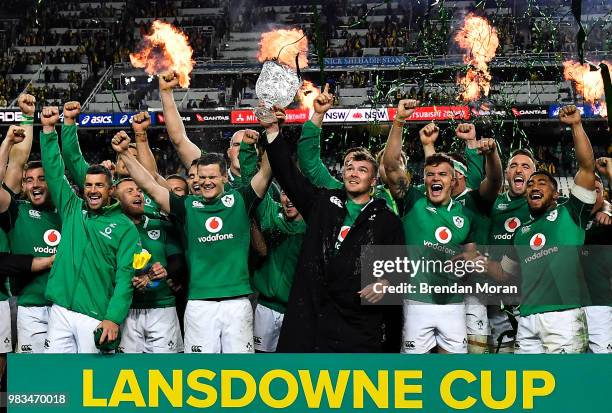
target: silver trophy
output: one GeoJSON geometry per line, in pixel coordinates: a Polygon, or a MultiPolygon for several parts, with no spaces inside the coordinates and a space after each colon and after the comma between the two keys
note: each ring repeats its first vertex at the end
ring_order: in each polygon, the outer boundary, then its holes
{"type": "Polygon", "coordinates": [[[285,108],[293,101],[296,94],[301,86],[302,81],[294,70],[273,60],[269,60],[264,62],[262,69],[256,83],[255,89],[257,97],[263,102],[264,106],[256,108],[254,112],[258,119],[265,122],[272,122],[276,119],[271,107],[275,105],[285,108]]]}

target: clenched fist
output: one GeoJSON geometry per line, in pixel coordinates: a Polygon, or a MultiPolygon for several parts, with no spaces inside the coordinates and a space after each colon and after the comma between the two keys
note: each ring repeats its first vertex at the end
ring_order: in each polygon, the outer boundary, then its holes
{"type": "Polygon", "coordinates": [[[467,141],[472,140],[476,140],[476,130],[474,125],[470,123],[462,123],[457,126],[457,127],[455,131],[457,137],[463,140],[467,141]]]}
{"type": "Polygon", "coordinates": [[[477,141],[477,147],[478,152],[484,155],[490,154],[495,152],[497,147],[496,146],[496,142],[494,139],[490,138],[484,138],[477,141]]]}
{"type": "Polygon", "coordinates": [[[178,86],[179,82],[178,75],[174,72],[170,72],[172,73],[167,73],[159,75],[159,87],[160,91],[171,91],[178,86]]]}
{"type": "Polygon", "coordinates": [[[414,112],[420,101],[413,99],[404,99],[399,102],[395,116],[395,119],[402,121],[404,121],[409,118],[414,112]]]}
{"type": "Polygon", "coordinates": [[[20,109],[23,114],[29,116],[33,116],[35,111],[35,105],[36,101],[35,97],[29,94],[22,93],[24,94],[19,95],[18,100],[18,105],[20,109]]]}
{"type": "Polygon", "coordinates": [[[11,125],[8,130],[5,139],[6,140],[12,145],[17,144],[21,142],[25,139],[25,130],[22,126],[11,125]]]}
{"type": "Polygon", "coordinates": [[[577,125],[581,123],[581,114],[578,108],[574,105],[569,105],[562,107],[559,111],[559,118],[562,123],[571,126],[577,125]]]}
{"type": "Polygon", "coordinates": [[[252,145],[257,143],[259,139],[259,133],[256,131],[249,129],[245,129],[244,132],[242,143],[243,141],[245,144],[252,145]]]}
{"type": "Polygon", "coordinates": [[[119,154],[128,152],[130,141],[129,137],[125,131],[121,131],[116,133],[111,142],[113,150],[119,154]]]}
{"type": "Polygon", "coordinates": [[[74,125],[79,115],[81,110],[81,106],[79,102],[75,101],[71,101],[64,104],[63,115],[64,113],[64,125],[74,125]]]}
{"type": "Polygon", "coordinates": [[[55,127],[56,124],[59,120],[59,108],[56,106],[51,106],[49,107],[43,107],[41,114],[41,123],[43,126],[43,132],[47,133],[52,131],[55,127]]]}
{"type": "Polygon", "coordinates": [[[421,142],[423,146],[434,145],[438,137],[439,133],[439,128],[432,122],[423,127],[419,132],[419,137],[421,142]]]}
{"type": "Polygon", "coordinates": [[[151,121],[149,113],[144,111],[134,115],[132,122],[132,128],[135,133],[139,133],[146,132],[150,125],[151,121]]]}

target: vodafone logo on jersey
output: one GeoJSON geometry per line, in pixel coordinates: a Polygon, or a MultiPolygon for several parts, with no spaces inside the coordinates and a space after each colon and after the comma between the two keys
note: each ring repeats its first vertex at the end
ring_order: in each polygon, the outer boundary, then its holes
{"type": "Polygon", "coordinates": [[[506,231],[512,233],[521,225],[521,221],[516,217],[512,217],[507,219],[504,223],[504,227],[506,231]]]}
{"type": "Polygon", "coordinates": [[[46,231],[43,235],[43,239],[45,243],[49,246],[54,247],[58,245],[60,243],[61,239],[61,233],[55,229],[51,229],[46,231]]]}
{"type": "Polygon", "coordinates": [[[338,241],[343,242],[346,237],[348,234],[351,228],[350,226],[342,226],[339,233],[338,237],[338,241]]]}
{"type": "Polygon", "coordinates": [[[211,217],[206,220],[205,225],[206,229],[211,233],[217,233],[222,230],[223,224],[223,220],[219,217],[211,217]]]}
{"type": "Polygon", "coordinates": [[[532,250],[537,251],[544,247],[546,243],[546,238],[544,234],[540,233],[536,233],[536,234],[532,236],[529,243],[532,250]]]}
{"type": "Polygon", "coordinates": [[[452,237],[452,233],[449,228],[445,227],[438,227],[435,232],[435,237],[437,241],[443,244],[446,244],[451,241],[452,237]]]}

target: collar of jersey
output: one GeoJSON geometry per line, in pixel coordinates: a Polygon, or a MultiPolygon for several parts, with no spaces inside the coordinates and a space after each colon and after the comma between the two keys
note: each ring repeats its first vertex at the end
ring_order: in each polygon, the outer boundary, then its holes
{"type": "MultiPolygon", "coordinates": [[[[442,206],[438,205],[434,205],[428,198],[427,201],[427,207],[432,207],[436,209],[440,208],[442,206]]],[[[451,197],[449,204],[446,206],[446,210],[449,211],[450,211],[455,204],[455,203],[451,197]]]]}
{"type": "MultiPolygon", "coordinates": [[[[454,197],[456,199],[457,199],[463,196],[467,193],[471,191],[471,188],[466,187],[464,191],[460,194],[454,197]]],[[[451,200],[452,202],[452,199],[451,200]]]]}
{"type": "MultiPolygon", "coordinates": [[[[99,212],[95,212],[88,209],[87,208],[87,212],[88,216],[97,215],[107,215],[115,213],[118,209],[122,214],[119,201],[110,205],[102,207],[99,212]]],[[[85,202],[84,200],[85,204],[86,206],[86,200],[85,202]]]]}

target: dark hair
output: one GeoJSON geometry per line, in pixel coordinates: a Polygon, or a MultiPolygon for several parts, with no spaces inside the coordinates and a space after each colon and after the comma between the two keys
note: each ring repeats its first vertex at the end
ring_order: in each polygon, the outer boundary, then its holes
{"type": "Polygon", "coordinates": [[[186,180],[183,176],[176,174],[170,174],[172,175],[168,175],[165,179],[167,180],[174,179],[180,180],[187,185],[187,181],[186,180]]]}
{"type": "Polygon", "coordinates": [[[451,168],[454,172],[454,166],[453,159],[448,156],[448,155],[441,153],[436,153],[426,158],[425,162],[424,167],[431,166],[436,166],[443,163],[448,163],[451,167],[451,168]]]}
{"type": "Polygon", "coordinates": [[[361,151],[353,151],[352,161],[366,161],[370,163],[373,167],[372,175],[375,177],[377,176],[378,166],[378,164],[376,160],[369,151],[365,150],[361,151]]]}
{"type": "Polygon", "coordinates": [[[550,181],[552,184],[555,191],[558,191],[558,184],[555,178],[551,173],[546,170],[542,169],[541,169],[534,172],[527,181],[527,183],[528,183],[533,180],[536,175],[543,175],[547,177],[550,181]]]}
{"type": "Polygon", "coordinates": [[[207,153],[198,159],[196,164],[199,168],[199,166],[205,166],[215,164],[219,165],[220,170],[222,175],[225,175],[227,172],[227,166],[225,158],[222,154],[218,153],[207,153]]]}
{"type": "Polygon", "coordinates": [[[41,161],[39,160],[35,160],[33,161],[27,162],[24,166],[23,170],[26,172],[30,170],[41,168],[43,168],[43,165],[41,161]]]}
{"type": "Polygon", "coordinates": [[[447,152],[446,155],[452,159],[456,161],[460,162],[467,167],[468,161],[467,163],[467,159],[464,156],[457,152],[447,152]]]}
{"type": "Polygon", "coordinates": [[[106,176],[109,187],[112,186],[112,175],[109,169],[104,166],[100,164],[96,164],[89,166],[89,167],[86,172],[86,175],[99,175],[101,174],[106,176]]]}
{"type": "Polygon", "coordinates": [[[522,155],[526,156],[531,159],[534,165],[538,164],[534,156],[530,150],[522,148],[518,149],[514,150],[510,155],[508,159],[509,160],[518,155],[522,155]]]}

